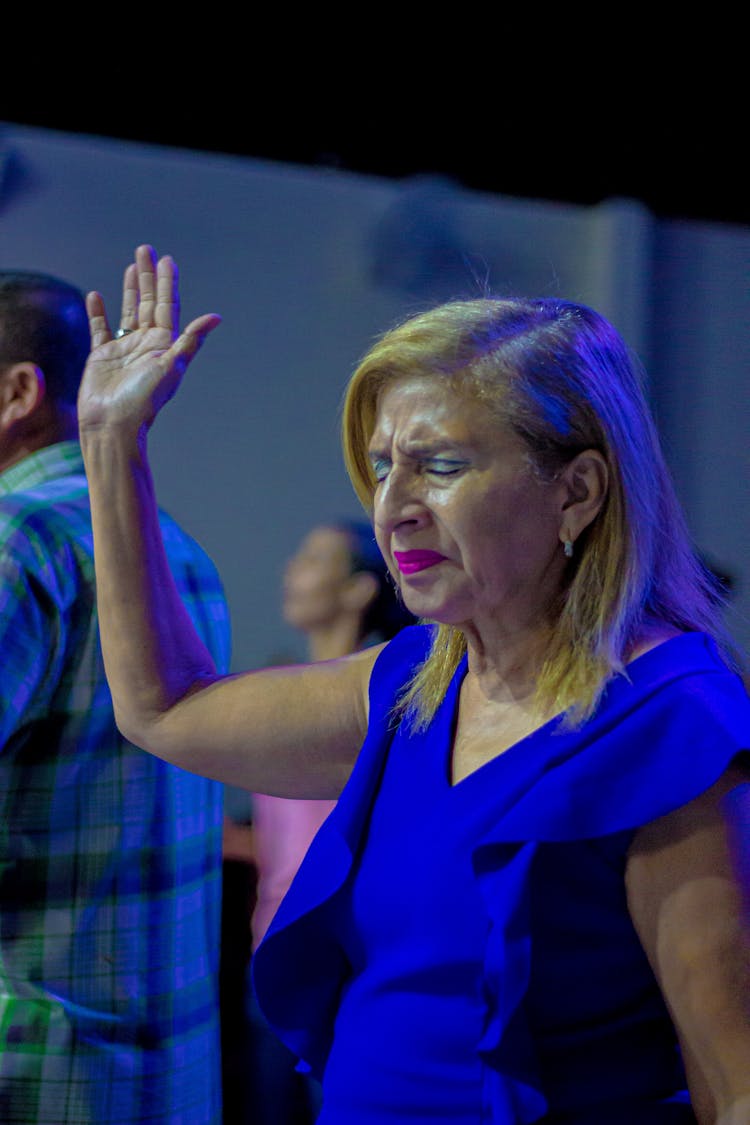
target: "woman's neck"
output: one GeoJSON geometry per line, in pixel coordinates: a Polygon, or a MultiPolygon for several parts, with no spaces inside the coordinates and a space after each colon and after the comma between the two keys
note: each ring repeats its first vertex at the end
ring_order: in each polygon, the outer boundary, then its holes
{"type": "Polygon", "coordinates": [[[545,623],[531,627],[497,631],[490,635],[473,630],[466,630],[468,657],[468,672],[486,699],[504,703],[516,703],[534,698],[538,677],[549,647],[551,627],[545,623]]]}

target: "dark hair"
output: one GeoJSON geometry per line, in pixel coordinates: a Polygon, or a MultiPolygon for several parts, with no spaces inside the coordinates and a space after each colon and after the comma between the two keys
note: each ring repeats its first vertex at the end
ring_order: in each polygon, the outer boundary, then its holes
{"type": "Polygon", "coordinates": [[[363,635],[378,640],[389,640],[405,626],[416,623],[416,619],[406,608],[401,600],[399,592],[391,577],[375,538],[372,526],[367,522],[350,519],[337,519],[328,526],[345,534],[349,545],[352,573],[366,572],[371,574],[378,580],[378,593],[368,607],[363,622],[363,635]]]}
{"type": "Polygon", "coordinates": [[[0,368],[23,362],[32,362],[43,371],[50,400],[61,404],[75,405],[81,377],[90,349],[90,335],[83,293],[70,283],[46,274],[23,271],[0,271],[0,368]]]}

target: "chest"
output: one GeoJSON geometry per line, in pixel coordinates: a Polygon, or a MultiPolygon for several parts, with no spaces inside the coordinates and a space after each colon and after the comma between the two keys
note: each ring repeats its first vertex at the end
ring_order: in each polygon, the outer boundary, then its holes
{"type": "Polygon", "coordinates": [[[449,756],[451,784],[456,784],[499,756],[543,726],[548,719],[531,705],[513,702],[500,704],[477,699],[471,692],[462,689],[457,708],[449,756]]]}

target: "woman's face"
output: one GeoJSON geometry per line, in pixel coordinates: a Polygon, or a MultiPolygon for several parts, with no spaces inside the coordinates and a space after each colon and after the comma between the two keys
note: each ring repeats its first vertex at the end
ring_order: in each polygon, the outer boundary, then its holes
{"type": "Polygon", "coordinates": [[[336,528],[320,527],[312,530],[304,539],[286,566],[283,585],[283,616],[287,623],[303,631],[331,624],[341,612],[341,594],[351,574],[351,555],[346,533],[336,528]]]}
{"type": "Polygon", "coordinates": [[[546,621],[552,600],[560,589],[565,564],[560,538],[564,489],[559,483],[542,481],[534,470],[525,443],[477,400],[452,389],[444,379],[417,377],[397,381],[382,392],[369,452],[378,483],[373,504],[377,542],[400,588],[406,606],[417,616],[461,627],[523,628],[546,621]]]}

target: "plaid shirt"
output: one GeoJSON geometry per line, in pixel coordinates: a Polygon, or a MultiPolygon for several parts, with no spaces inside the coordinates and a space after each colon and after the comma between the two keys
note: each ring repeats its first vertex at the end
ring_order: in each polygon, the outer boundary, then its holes
{"type": "MultiPolygon", "coordinates": [[[[5,1125],[147,1125],[218,1125],[221,1119],[218,1002],[222,787],[166,764],[127,743],[116,730],[102,664],[95,610],[91,520],[79,444],[67,441],[39,451],[0,474],[0,1121],[5,1125]]],[[[223,671],[230,657],[228,615],[218,575],[203,551],[165,515],[161,525],[175,577],[194,622],[223,671]]]]}

